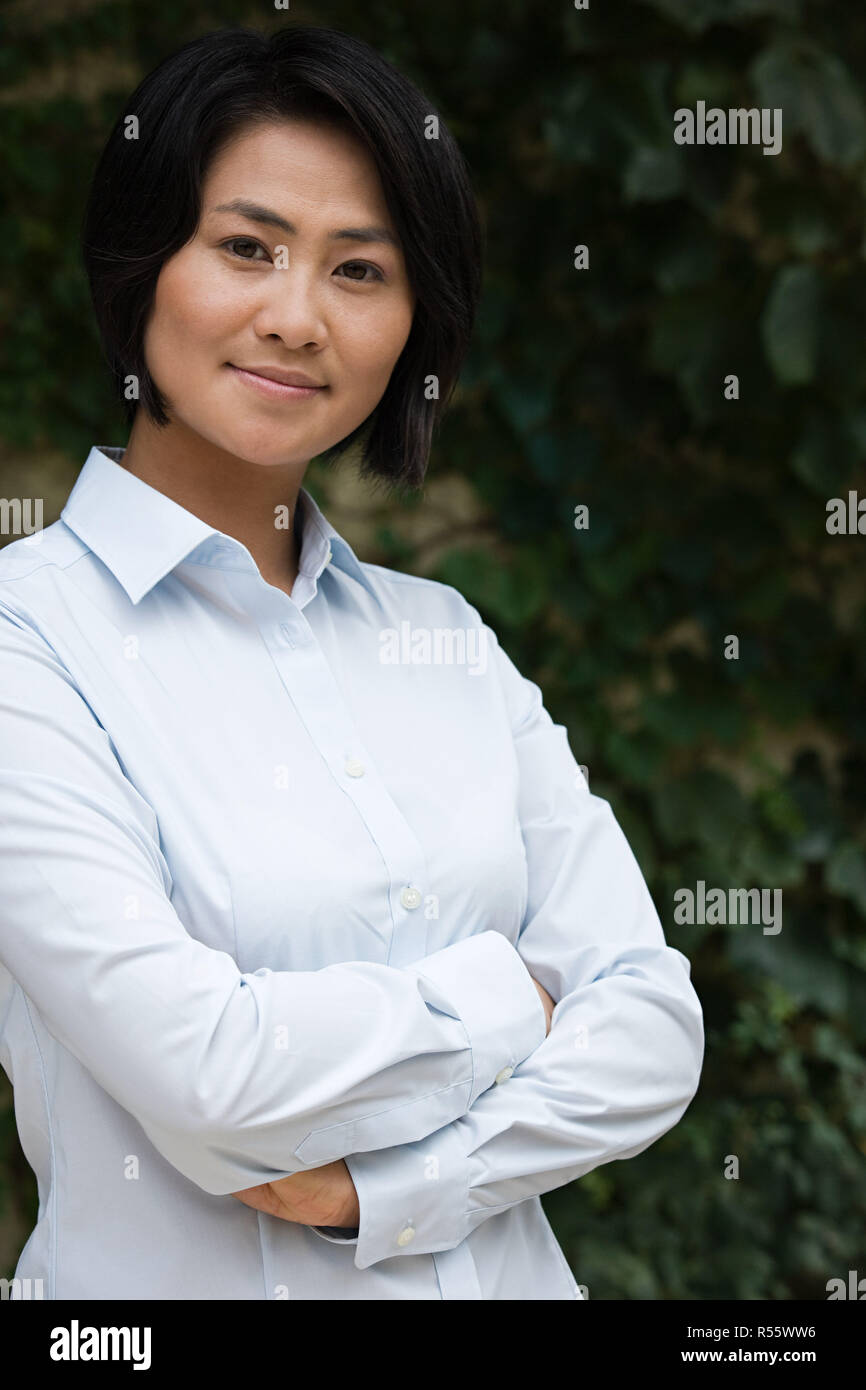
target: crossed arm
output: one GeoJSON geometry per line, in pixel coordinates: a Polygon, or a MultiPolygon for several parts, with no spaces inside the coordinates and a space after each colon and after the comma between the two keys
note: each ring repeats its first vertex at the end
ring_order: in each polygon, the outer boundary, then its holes
{"type": "Polygon", "coordinates": [[[362,960],[337,963],[319,970],[241,972],[229,952],[213,949],[191,936],[171,902],[173,883],[161,847],[156,814],[122,770],[110,739],[36,622],[4,600],[0,604],[0,964],[32,1004],[47,1030],[138,1123],[163,1157],[205,1192],[222,1196],[318,1167],[363,1149],[417,1140],[462,1114],[501,1072],[525,1060],[545,1037],[545,1013],[516,947],[499,931],[482,930],[400,968],[362,960]]]}
{"type": "Polygon", "coordinates": [[[496,1212],[581,1176],[600,1164],[639,1153],[679,1120],[697,1088],[703,1056],[702,1016],[685,957],[668,945],[637,862],[607,802],[589,793],[570,750],[565,729],[550,720],[537,686],[520,675],[487,629],[512,730],[529,892],[517,949],[497,931],[482,931],[403,969],[352,961],[317,971],[240,973],[231,957],[192,938],[170,904],[171,876],[161,852],[155,814],[123,773],[109,740],[58,657],[27,616],[0,602],[0,960],[37,1007],[47,1029],[139,1123],[160,1154],[207,1193],[280,1203],[279,1216],[311,1225],[358,1227],[356,1267],[404,1253],[450,1249],[496,1212]],[[404,1251],[393,1238],[411,1214],[417,1236],[404,1251]],[[289,1025],[296,1047],[279,1054],[272,1039],[289,1025]],[[123,910],[132,896],[139,910],[132,920],[123,910]],[[539,1007],[544,990],[556,1008],[539,1007]]]}
{"type": "Polygon", "coordinates": [[[397,1145],[385,1138],[322,1169],[234,1195],[278,1217],[311,1225],[323,1239],[340,1239],[339,1227],[349,1228],[340,1242],[356,1244],[355,1265],[363,1269],[383,1258],[451,1249],[483,1222],[516,1203],[569,1183],[602,1164],[640,1153],[680,1120],[698,1087],[704,1048],[702,1009],[691,982],[688,958],[666,944],[661,923],[637,861],[607,801],[591,795],[569,748],[566,730],[551,721],[536,685],[521,676],[488,630],[509,709],[520,776],[519,816],[528,864],[529,898],[517,948],[538,990],[546,995],[547,1035],[502,1083],[485,1089],[462,1115],[415,1141],[397,1145]],[[416,1233],[410,1244],[403,1247],[395,1238],[410,1220],[416,1233]]]}
{"type": "MultiPolygon", "coordinates": [[[[356,1236],[360,1215],[358,1193],[345,1159],[339,1159],[314,1169],[304,1170],[285,1178],[261,1184],[231,1194],[249,1206],[278,1218],[306,1225],[353,1229],[356,1236]]],[[[554,1001],[545,989],[533,978],[534,984],[544,1006],[547,1036],[550,1030],[554,1001]]]]}

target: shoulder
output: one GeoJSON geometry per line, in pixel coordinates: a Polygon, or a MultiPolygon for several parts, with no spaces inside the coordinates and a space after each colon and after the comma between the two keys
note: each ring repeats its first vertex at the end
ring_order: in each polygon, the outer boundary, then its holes
{"type": "Polygon", "coordinates": [[[38,592],[46,577],[56,577],[87,552],[87,547],[59,520],[31,536],[23,536],[0,549],[0,601],[14,607],[18,598],[26,602],[28,597],[38,592]]]}
{"type": "Polygon", "coordinates": [[[386,606],[398,609],[410,616],[417,612],[435,614],[466,626],[481,627],[484,623],[479,613],[458,589],[444,582],[404,572],[367,562],[362,562],[362,569],[386,606]]]}
{"type": "Polygon", "coordinates": [[[8,658],[11,650],[37,643],[40,648],[46,643],[52,646],[57,616],[64,611],[65,596],[69,593],[68,568],[89,551],[62,521],[58,521],[29,537],[21,537],[0,549],[0,620],[6,635],[3,645],[3,657],[8,658]]]}

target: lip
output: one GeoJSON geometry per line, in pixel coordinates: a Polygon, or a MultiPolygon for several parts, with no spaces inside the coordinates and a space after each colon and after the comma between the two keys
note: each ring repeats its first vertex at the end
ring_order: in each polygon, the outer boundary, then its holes
{"type": "Polygon", "coordinates": [[[238,378],[268,398],[280,400],[311,398],[328,387],[317,383],[303,373],[297,372],[283,372],[278,369],[266,367],[254,370],[239,367],[232,363],[225,364],[237,374],[238,378]]]}

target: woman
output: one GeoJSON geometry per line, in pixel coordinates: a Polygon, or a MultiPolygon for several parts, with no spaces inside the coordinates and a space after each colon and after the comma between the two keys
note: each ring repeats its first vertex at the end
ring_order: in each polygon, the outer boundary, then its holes
{"type": "Polygon", "coordinates": [[[464,162],[428,99],[365,44],[337,31],[293,27],[269,37],[244,29],[217,32],[187,45],[148,76],[126,104],[96,170],[85,219],[84,252],[100,334],[131,428],[127,446],[92,448],[58,522],[0,555],[0,1011],[3,1063],[13,1082],[21,1145],[39,1180],[40,1214],[15,1271],[55,1299],[581,1299],[538,1197],[613,1159],[638,1154],[679,1120],[696,1090],[703,1054],[702,1018],[685,956],[669,947],[637,863],[607,802],[589,793],[566,739],[474,608],[449,586],[360,562],[301,485],[310,459],[363,446],[362,474],[393,489],[422,484],[433,430],[467,347],[480,283],[480,230],[464,162]]]}

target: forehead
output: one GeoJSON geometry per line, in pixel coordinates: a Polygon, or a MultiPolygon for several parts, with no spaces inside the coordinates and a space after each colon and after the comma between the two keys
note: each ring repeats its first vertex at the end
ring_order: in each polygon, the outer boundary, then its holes
{"type": "Polygon", "coordinates": [[[238,198],[261,202],[266,198],[275,210],[307,211],[311,216],[318,210],[331,212],[340,207],[375,212],[380,219],[388,216],[377,168],[368,150],[354,133],[322,121],[299,118],[277,122],[259,123],[243,128],[221,148],[208,169],[203,188],[205,208],[218,202],[238,198]]]}

